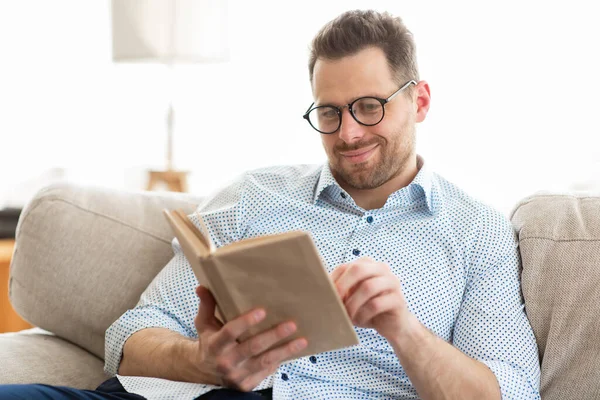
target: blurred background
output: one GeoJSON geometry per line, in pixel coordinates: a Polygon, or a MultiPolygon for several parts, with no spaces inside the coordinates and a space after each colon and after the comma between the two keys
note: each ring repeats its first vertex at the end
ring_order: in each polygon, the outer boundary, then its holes
{"type": "Polygon", "coordinates": [[[418,150],[434,170],[480,200],[508,214],[519,199],[538,191],[594,191],[600,186],[599,109],[600,63],[597,43],[600,33],[594,2],[579,0],[564,2],[520,1],[316,1],[228,0],[226,10],[227,59],[209,63],[177,63],[115,62],[113,52],[111,0],[0,1],[0,208],[20,208],[40,187],[60,180],[132,190],[146,190],[149,170],[164,170],[167,141],[166,117],[170,102],[174,110],[172,168],[187,172],[187,190],[199,195],[209,194],[245,170],[274,164],[321,163],[326,159],[318,136],[301,117],[312,101],[307,68],[309,42],[322,25],[345,10],[371,8],[401,16],[416,39],[421,78],[429,82],[433,100],[429,115],[417,130],[418,150]]]}

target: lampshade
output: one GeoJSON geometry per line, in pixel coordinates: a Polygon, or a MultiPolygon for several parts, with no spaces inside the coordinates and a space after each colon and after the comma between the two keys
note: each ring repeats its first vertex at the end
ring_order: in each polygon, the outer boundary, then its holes
{"type": "Polygon", "coordinates": [[[227,12],[227,0],[112,0],[113,62],[155,62],[167,64],[180,63],[197,63],[226,61],[228,57],[227,12]]]}

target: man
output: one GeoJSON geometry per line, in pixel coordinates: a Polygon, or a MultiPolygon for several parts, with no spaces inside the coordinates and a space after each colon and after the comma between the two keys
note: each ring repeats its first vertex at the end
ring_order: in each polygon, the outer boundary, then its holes
{"type": "MultiPolygon", "coordinates": [[[[166,399],[254,398],[295,399],[421,398],[426,399],[539,399],[539,362],[535,339],[527,319],[520,290],[518,246],[509,222],[502,215],[475,201],[429,169],[415,150],[415,125],[425,119],[431,102],[429,84],[419,79],[412,36],[399,19],[373,12],[351,11],[330,22],[314,38],[309,66],[314,102],[303,116],[321,136],[328,159],[328,165],[267,168],[249,173],[208,200],[198,210],[218,246],[249,237],[295,229],[310,230],[360,339],[360,345],[300,359],[281,365],[281,361],[301,351],[308,344],[303,337],[266,351],[271,345],[291,335],[297,328],[291,320],[240,343],[236,339],[261,320],[269,310],[256,309],[222,326],[214,317],[215,301],[208,290],[199,285],[177,242],[173,242],[176,255],[146,290],[135,309],[128,311],[108,329],[106,337],[106,372],[117,377],[105,382],[131,398],[166,399]]],[[[91,395],[77,390],[77,396],[91,395]]]]}

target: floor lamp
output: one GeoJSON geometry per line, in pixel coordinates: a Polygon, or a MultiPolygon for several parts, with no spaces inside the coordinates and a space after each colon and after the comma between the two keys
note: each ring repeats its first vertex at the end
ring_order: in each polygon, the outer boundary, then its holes
{"type": "MultiPolygon", "coordinates": [[[[154,62],[168,66],[172,75],[174,65],[180,63],[210,63],[226,61],[228,57],[227,18],[227,0],[112,0],[112,53],[114,62],[154,62]]],[[[187,191],[187,172],[175,170],[173,156],[174,122],[175,114],[171,97],[166,117],[167,133],[166,170],[149,170],[147,190],[151,190],[158,184],[165,184],[170,191],[187,191]]]]}

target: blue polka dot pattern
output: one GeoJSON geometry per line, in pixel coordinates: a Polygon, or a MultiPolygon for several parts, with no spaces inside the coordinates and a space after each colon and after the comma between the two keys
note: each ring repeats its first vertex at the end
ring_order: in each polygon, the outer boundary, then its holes
{"type": "MultiPolygon", "coordinates": [[[[450,182],[431,172],[419,157],[419,172],[411,184],[393,193],[381,209],[367,211],[359,207],[338,185],[327,166],[296,166],[274,167],[248,172],[234,183],[209,198],[198,208],[216,245],[221,246],[240,239],[298,229],[310,231],[329,272],[341,264],[365,255],[387,264],[400,279],[409,308],[427,328],[469,356],[486,364],[498,379],[504,399],[538,399],[540,371],[536,342],[525,313],[519,280],[520,262],[515,235],[508,220],[497,212],[469,197],[450,182]]],[[[255,389],[273,387],[274,399],[411,399],[419,397],[388,342],[374,330],[356,327],[361,345],[287,362],[255,389]]],[[[193,322],[199,306],[194,290],[198,283],[178,243],[173,240],[175,256],[146,289],[135,308],[128,311],[109,328],[106,334],[106,371],[110,376],[117,373],[124,343],[131,334],[148,327],[164,327],[191,338],[198,338],[193,322]]],[[[155,378],[117,376],[128,391],[153,399],[192,399],[215,387],[208,385],[176,382],[155,378]]]]}

